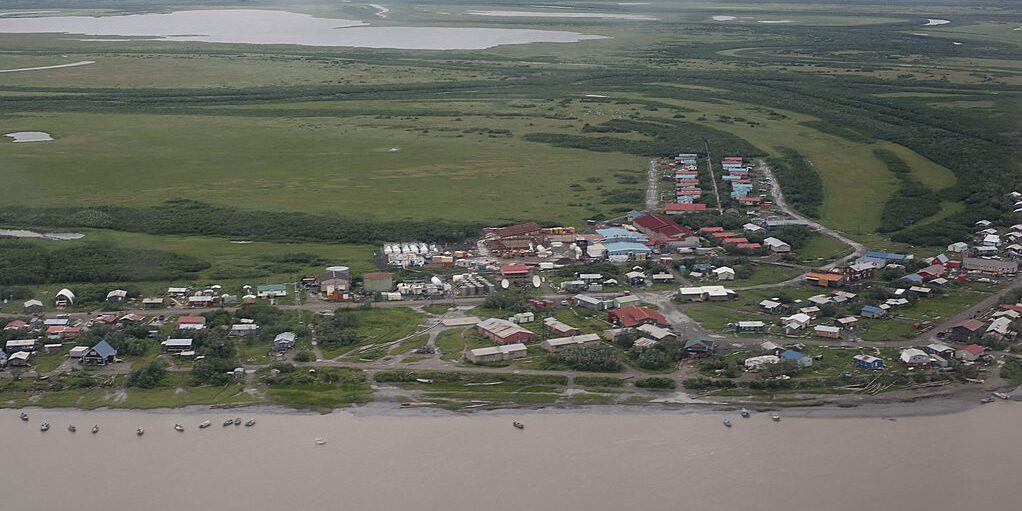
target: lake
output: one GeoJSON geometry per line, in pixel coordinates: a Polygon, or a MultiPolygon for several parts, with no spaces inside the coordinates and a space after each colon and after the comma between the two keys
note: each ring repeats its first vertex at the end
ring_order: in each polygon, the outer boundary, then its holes
{"type": "Polygon", "coordinates": [[[358,20],[324,18],[284,11],[249,9],[220,9],[106,16],[0,17],[0,33],[58,33],[102,37],[105,42],[111,36],[169,41],[218,43],[361,47],[368,48],[443,50],[477,50],[503,45],[535,43],[567,43],[606,38],[602,36],[550,30],[459,27],[435,27],[373,26],[358,20]]]}
{"type": "Polygon", "coordinates": [[[5,491],[4,508],[23,510],[72,509],[90,511],[131,509],[170,510],[222,508],[226,509],[489,510],[720,510],[725,509],[790,510],[823,509],[841,511],[871,509],[935,510],[1012,509],[1022,494],[1017,485],[1022,448],[1017,441],[1022,405],[1001,401],[952,415],[898,418],[798,418],[787,415],[776,424],[764,413],[745,420],[732,415],[733,428],[722,427],[722,414],[672,414],[630,409],[587,411],[494,412],[471,415],[394,410],[310,415],[261,411],[76,411],[31,409],[29,422],[19,421],[17,410],[0,410],[8,486],[16,480],[17,491],[5,491]],[[255,427],[221,427],[220,422],[234,416],[257,418],[255,427]],[[208,417],[214,426],[200,431],[195,425],[208,417]],[[40,432],[37,425],[45,419],[53,425],[49,432],[40,432]],[[513,419],[525,423],[524,431],[510,427],[513,419]],[[171,429],[175,422],[188,428],[182,434],[171,429]],[[78,433],[65,431],[69,422],[77,425],[78,433]],[[94,423],[102,428],[95,436],[88,431],[94,423]],[[145,427],[145,436],[135,437],[135,428],[145,427]],[[315,445],[314,438],[325,438],[327,445],[315,445]]]}

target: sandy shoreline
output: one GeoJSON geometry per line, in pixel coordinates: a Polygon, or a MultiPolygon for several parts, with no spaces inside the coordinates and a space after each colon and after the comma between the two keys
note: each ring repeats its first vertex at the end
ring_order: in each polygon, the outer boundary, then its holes
{"type": "MultiPolygon", "coordinates": [[[[213,405],[194,405],[176,408],[133,409],[129,408],[107,408],[87,409],[64,407],[26,407],[18,410],[33,411],[68,411],[85,413],[127,413],[160,415],[221,416],[252,414],[309,416],[332,415],[344,415],[369,418],[374,417],[421,416],[437,417],[558,414],[597,415],[732,415],[744,407],[755,413],[776,412],[784,417],[833,419],[844,418],[897,418],[952,415],[968,411],[984,405],[978,400],[991,394],[986,389],[965,387],[960,389],[926,394],[894,394],[882,397],[865,396],[859,401],[848,401],[847,396],[821,395],[798,401],[758,401],[735,398],[712,400],[690,398],[684,402],[665,402],[642,404],[589,405],[567,404],[536,406],[508,406],[484,409],[450,410],[433,407],[402,408],[395,401],[377,400],[361,406],[336,409],[327,413],[270,404],[260,404],[229,406],[213,405]]],[[[1017,402],[1020,396],[1014,395],[1010,401],[1017,402]]]]}

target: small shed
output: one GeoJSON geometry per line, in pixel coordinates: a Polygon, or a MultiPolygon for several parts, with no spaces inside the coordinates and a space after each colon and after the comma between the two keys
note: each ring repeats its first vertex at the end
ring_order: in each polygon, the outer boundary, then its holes
{"type": "Polygon", "coordinates": [[[283,332],[274,337],[273,344],[273,349],[278,352],[283,352],[294,348],[297,337],[294,332],[283,332]]]}

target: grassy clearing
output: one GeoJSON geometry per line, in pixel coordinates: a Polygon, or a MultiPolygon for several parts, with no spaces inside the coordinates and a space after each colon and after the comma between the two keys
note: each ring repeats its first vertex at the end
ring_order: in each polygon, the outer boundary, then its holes
{"type": "Polygon", "coordinates": [[[804,271],[799,268],[794,268],[765,264],[752,264],[752,274],[748,278],[742,279],[737,278],[728,286],[735,287],[749,286],[782,282],[801,275],[804,271]]]}
{"type": "Polygon", "coordinates": [[[273,386],[266,389],[267,398],[274,403],[296,408],[317,410],[326,413],[334,409],[365,403],[371,399],[372,392],[367,384],[356,384],[352,383],[338,384],[320,384],[273,386]]]}
{"type": "Polygon", "coordinates": [[[809,264],[820,264],[838,258],[851,252],[851,248],[835,238],[816,232],[814,232],[797,251],[797,255],[804,261],[809,264]]]}

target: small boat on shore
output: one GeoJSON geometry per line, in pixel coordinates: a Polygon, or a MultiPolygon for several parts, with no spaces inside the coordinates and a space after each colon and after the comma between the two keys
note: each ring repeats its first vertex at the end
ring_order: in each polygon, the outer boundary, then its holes
{"type": "Polygon", "coordinates": [[[182,426],[179,424],[175,424],[174,427],[175,430],[179,432],[183,432],[184,430],[183,426],[182,426]]]}
{"type": "Polygon", "coordinates": [[[321,446],[326,444],[327,443],[325,439],[320,438],[316,438],[315,440],[315,444],[321,446]]]}
{"type": "Polygon", "coordinates": [[[144,429],[140,427],[136,431],[136,435],[138,436],[142,436],[144,433],[144,429]]]}
{"type": "Polygon", "coordinates": [[[75,425],[72,424],[67,427],[68,431],[73,433],[76,432],[77,429],[75,425]]]}
{"type": "Polygon", "coordinates": [[[1010,399],[1011,396],[1009,394],[1002,392],[994,392],[993,395],[998,398],[1006,400],[1010,399]]]}
{"type": "Polygon", "coordinates": [[[247,427],[251,427],[255,425],[256,424],[256,420],[253,418],[245,422],[245,426],[247,427]]]}
{"type": "Polygon", "coordinates": [[[226,427],[234,424],[234,420],[232,419],[228,419],[223,422],[223,426],[226,427]]]}
{"type": "Polygon", "coordinates": [[[774,413],[773,415],[772,413],[771,419],[775,422],[779,422],[781,419],[780,415],[776,413],[774,413]]]}
{"type": "Polygon", "coordinates": [[[516,421],[514,422],[513,423],[513,427],[514,427],[521,430],[522,429],[524,429],[524,424],[516,421]]]}
{"type": "Polygon", "coordinates": [[[207,420],[205,421],[204,421],[197,426],[201,429],[203,429],[208,428],[211,424],[212,423],[208,420],[207,420]]]}
{"type": "Polygon", "coordinates": [[[94,425],[91,430],[92,433],[95,434],[99,432],[99,428],[98,425],[94,425]]]}
{"type": "Polygon", "coordinates": [[[242,421],[240,417],[235,417],[233,420],[233,424],[236,426],[240,426],[242,423],[242,421]]]}
{"type": "Polygon", "coordinates": [[[49,430],[50,426],[48,422],[43,422],[40,426],[40,431],[42,431],[44,432],[49,430]]]}
{"type": "Polygon", "coordinates": [[[732,426],[732,424],[730,420],[726,418],[724,419],[723,420],[723,425],[727,427],[727,428],[731,428],[732,426]]]}
{"type": "Polygon", "coordinates": [[[436,404],[435,402],[404,402],[399,405],[403,408],[425,407],[432,406],[436,404]]]}
{"type": "Polygon", "coordinates": [[[986,404],[992,403],[996,400],[992,397],[985,397],[987,398],[982,398],[979,403],[986,404]]]}
{"type": "Polygon", "coordinates": [[[741,417],[745,418],[749,418],[751,414],[750,413],[746,408],[742,408],[739,413],[740,413],[741,417]]]}
{"type": "Polygon", "coordinates": [[[434,383],[434,380],[432,379],[416,378],[416,382],[424,384],[430,384],[434,383]]]}
{"type": "Polygon", "coordinates": [[[27,413],[23,412],[20,415],[20,419],[23,421],[28,421],[29,419],[29,417],[27,413]]]}

